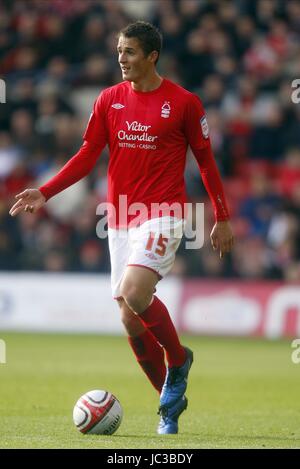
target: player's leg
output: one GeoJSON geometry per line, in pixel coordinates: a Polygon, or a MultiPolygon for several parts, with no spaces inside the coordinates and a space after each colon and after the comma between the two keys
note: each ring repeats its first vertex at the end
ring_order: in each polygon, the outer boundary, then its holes
{"type": "Polygon", "coordinates": [[[166,376],[166,368],[164,358],[164,351],[153,335],[143,324],[137,314],[133,312],[122,298],[118,298],[118,302],[121,314],[121,318],[128,335],[128,341],[132,349],[139,364],[156,390],[160,393],[166,376]]]}
{"type": "Polygon", "coordinates": [[[155,286],[159,279],[159,277],[157,273],[143,266],[127,266],[120,288],[121,294],[129,308],[136,312],[144,325],[150,330],[157,340],[164,348],[166,352],[166,356],[169,367],[176,367],[180,366],[185,362],[186,356],[185,350],[180,343],[179,338],[168,311],[164,303],[153,294],[155,286]]]}
{"type": "Polygon", "coordinates": [[[130,308],[136,311],[144,324],[153,334],[166,351],[168,366],[166,377],[160,397],[160,408],[161,418],[157,433],[178,433],[178,418],[187,406],[187,400],[184,394],[186,390],[188,374],[193,360],[193,354],[188,348],[181,345],[175,328],[165,305],[153,293],[156,283],[161,278],[169,272],[175,260],[175,254],[180,242],[183,231],[183,221],[170,217],[164,217],[160,219],[153,219],[143,224],[137,229],[131,229],[130,234],[131,254],[120,287],[121,294],[130,308]]]}
{"type": "Polygon", "coordinates": [[[117,300],[120,310],[121,316],[121,320],[128,335],[128,336],[133,338],[139,336],[145,332],[146,328],[141,321],[136,313],[133,312],[128,306],[122,297],[119,297],[117,300]]]}
{"type": "Polygon", "coordinates": [[[152,334],[143,324],[140,319],[126,303],[122,297],[120,291],[120,286],[128,261],[130,253],[130,248],[127,229],[123,231],[109,228],[108,232],[109,236],[109,246],[111,265],[111,283],[113,296],[118,302],[121,314],[121,319],[128,334],[128,341],[136,357],[138,362],[154,387],[160,393],[163,385],[166,373],[166,368],[164,358],[164,352],[160,345],[152,334]]]}
{"type": "Polygon", "coordinates": [[[121,293],[129,308],[136,310],[142,322],[155,337],[156,339],[165,349],[169,366],[167,372],[160,396],[160,406],[159,411],[161,415],[160,421],[157,430],[159,434],[174,434],[178,432],[178,419],[181,414],[187,407],[187,400],[184,395],[187,385],[187,377],[192,361],[192,352],[181,345],[175,328],[165,305],[155,296],[151,295],[154,290],[155,285],[159,279],[156,273],[145,267],[128,266],[126,270],[120,287],[121,293]]]}
{"type": "Polygon", "coordinates": [[[188,350],[180,345],[176,331],[166,308],[158,298],[153,296],[156,284],[162,275],[166,275],[172,266],[175,258],[175,253],[180,242],[180,236],[170,237],[165,245],[165,225],[171,225],[176,231],[181,232],[181,221],[166,219],[166,224],[160,219],[146,222],[138,229],[129,230],[126,240],[120,238],[117,230],[109,230],[109,242],[112,270],[112,291],[115,298],[122,296],[130,310],[135,311],[146,327],[166,350],[169,367],[160,397],[160,408],[161,416],[158,433],[178,433],[178,418],[188,404],[184,395],[187,381],[187,376],[191,363],[191,356],[187,354],[188,350]],[[154,251],[149,254],[149,249],[154,251]],[[145,278],[145,272],[149,273],[145,278]],[[152,238],[155,233],[155,240],[152,238]]]}

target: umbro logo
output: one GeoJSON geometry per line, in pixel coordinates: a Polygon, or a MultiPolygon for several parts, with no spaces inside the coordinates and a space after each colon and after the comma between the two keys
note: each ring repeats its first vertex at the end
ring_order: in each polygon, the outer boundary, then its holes
{"type": "Polygon", "coordinates": [[[119,103],[116,103],[111,106],[112,107],[115,109],[121,109],[125,107],[125,106],[119,103]]]}
{"type": "Polygon", "coordinates": [[[157,258],[154,254],[150,253],[146,253],[145,255],[151,259],[154,260],[158,259],[157,258]]]}

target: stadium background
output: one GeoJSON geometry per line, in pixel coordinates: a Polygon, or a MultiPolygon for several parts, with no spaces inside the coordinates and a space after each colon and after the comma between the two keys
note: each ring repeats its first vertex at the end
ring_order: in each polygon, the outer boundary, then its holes
{"type": "MultiPolygon", "coordinates": [[[[106,338],[52,336],[18,334],[6,331],[39,331],[122,333],[117,308],[110,296],[109,273],[110,269],[107,240],[98,239],[95,232],[97,204],[105,200],[108,154],[105,150],[92,174],[49,202],[44,210],[32,215],[24,214],[12,219],[8,214],[15,194],[27,187],[36,187],[51,177],[78,150],[94,100],[102,88],[118,83],[121,79],[116,53],[116,33],[127,23],[136,19],[151,21],[162,30],[164,38],[163,50],[158,66],[159,73],[200,95],[206,109],[213,148],[222,177],[231,213],[236,242],[233,252],[221,262],[210,246],[209,234],[213,224],[213,214],[193,157],[189,155],[186,171],[186,182],[190,201],[205,202],[205,246],[200,250],[185,250],[182,242],[171,275],[160,284],[157,291],[166,302],[181,333],[194,333],[186,338],[209,364],[199,367],[199,380],[211,375],[224,377],[223,369],[214,355],[227,357],[228,376],[240,377],[245,392],[244,362],[237,364],[237,355],[244,355],[250,376],[260,379],[272,371],[271,385],[285,378],[285,389],[269,390],[270,382],[265,384],[270,401],[268,420],[275,409],[288,408],[283,428],[291,430],[289,439],[256,439],[224,441],[216,435],[203,444],[227,445],[236,444],[296,445],[300,434],[290,428],[290,416],[297,407],[296,400],[286,398],[286,392],[299,382],[299,368],[290,362],[291,342],[278,340],[272,343],[234,339],[204,339],[198,335],[261,336],[275,338],[300,336],[300,105],[292,102],[292,81],[300,76],[300,2],[296,0],[240,0],[232,1],[210,0],[65,0],[2,0],[0,7],[0,77],[6,82],[6,103],[0,104],[0,327],[14,365],[2,367],[0,371],[7,380],[3,390],[6,404],[15,394],[15,386],[23,368],[22,353],[34,365],[63,374],[45,353],[54,353],[54,343],[62,353],[59,357],[68,374],[78,376],[81,369],[86,382],[74,381],[74,388],[83,394],[90,386],[102,387],[90,377],[102,372],[102,386],[114,386],[125,402],[129,395],[122,393],[122,386],[99,363],[86,370],[85,352],[78,356],[78,349],[97,354],[117,363],[117,354],[112,358],[108,356],[106,338]],[[75,352],[77,369],[71,359],[71,348],[75,352]],[[269,366],[275,355],[278,367],[269,366]]],[[[31,443],[21,441],[12,433],[7,445],[49,445],[46,429],[45,440],[36,440],[32,429],[31,443]]],[[[216,407],[212,400],[201,412],[209,429],[216,425],[209,412],[216,407]]],[[[128,359],[129,370],[135,365],[122,337],[115,348],[128,359]]],[[[3,403],[5,415],[11,428],[11,417],[3,403]]],[[[137,379],[150,392],[136,368],[137,379]]],[[[233,399],[232,385],[225,389],[233,399]]],[[[240,416],[245,409],[245,401],[241,402],[240,416]]],[[[229,419],[224,419],[224,433],[229,419]]],[[[42,372],[40,379],[48,379],[42,372]]]]}
{"type": "MultiPolygon", "coordinates": [[[[152,21],[164,32],[164,46],[159,65],[160,72],[201,96],[207,111],[213,148],[223,179],[237,242],[232,254],[221,262],[210,247],[209,233],[213,224],[212,210],[193,159],[189,157],[186,172],[186,181],[190,200],[205,202],[205,247],[199,250],[185,250],[182,242],[172,273],[176,278],[233,279],[236,287],[243,281],[260,281],[263,296],[269,296],[268,285],[264,290],[261,280],[270,279],[294,285],[300,280],[299,216],[300,202],[300,157],[299,106],[291,101],[292,80],[300,75],[299,44],[300,7],[298,1],[167,1],[36,1],[4,2],[1,11],[0,72],[7,82],[7,103],[0,106],[0,271],[25,272],[32,271],[57,273],[71,272],[108,274],[110,269],[107,240],[98,239],[95,230],[97,204],[105,200],[106,190],[107,151],[102,154],[97,167],[89,177],[49,202],[45,210],[32,216],[24,214],[14,220],[7,214],[14,195],[26,187],[35,187],[48,179],[78,150],[94,100],[102,88],[118,82],[121,78],[115,50],[117,30],[137,17],[152,21]]],[[[285,323],[280,334],[298,332],[294,300],[285,307],[285,323]]],[[[265,315],[265,307],[257,296],[253,299],[265,315]]],[[[262,329],[263,316],[253,329],[254,333],[262,329]]]]}

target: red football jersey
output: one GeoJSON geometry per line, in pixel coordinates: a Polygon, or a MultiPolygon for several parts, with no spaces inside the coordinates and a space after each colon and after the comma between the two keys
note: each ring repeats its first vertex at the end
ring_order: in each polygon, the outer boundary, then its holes
{"type": "Polygon", "coordinates": [[[129,216],[127,220],[118,219],[119,195],[127,195],[127,205],[143,202],[150,212],[152,203],[160,204],[164,203],[171,204],[177,202],[182,206],[186,200],[184,173],[187,149],[189,144],[194,152],[209,146],[208,129],[204,112],[200,99],[195,95],[167,79],[163,79],[159,88],[149,92],[134,91],[130,82],[125,81],[101,92],[96,102],[83,138],[87,141],[103,148],[107,143],[109,148],[108,189],[108,200],[117,210],[117,225],[127,224],[135,215],[129,216]]]}
{"type": "Polygon", "coordinates": [[[164,79],[158,89],[150,92],[142,92],[134,91],[130,83],[126,81],[103,91],[97,99],[84,136],[84,142],[79,150],[56,175],[40,188],[47,200],[87,175],[93,169],[104,146],[108,143],[110,151],[108,175],[108,222],[110,227],[126,226],[140,223],[146,219],[166,215],[182,217],[187,215],[183,207],[186,199],[184,172],[187,148],[189,144],[197,161],[203,182],[213,205],[216,221],[228,220],[229,216],[220,175],[212,152],[208,134],[208,128],[200,98],[168,80],[164,79]]]}

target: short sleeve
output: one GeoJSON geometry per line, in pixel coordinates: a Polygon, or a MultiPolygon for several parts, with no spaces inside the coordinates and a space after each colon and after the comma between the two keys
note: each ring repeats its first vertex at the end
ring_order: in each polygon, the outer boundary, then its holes
{"type": "Polygon", "coordinates": [[[87,141],[98,145],[105,146],[107,142],[107,132],[105,119],[106,113],[104,102],[104,97],[102,92],[95,102],[93,109],[88,122],[87,127],[83,136],[83,139],[87,141]]]}
{"type": "Polygon", "coordinates": [[[196,95],[192,94],[189,99],[186,105],[184,116],[184,129],[185,135],[189,144],[193,150],[199,150],[206,147],[210,144],[208,123],[206,117],[201,101],[196,95]]]}

